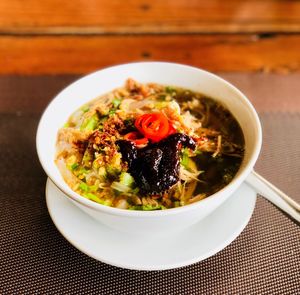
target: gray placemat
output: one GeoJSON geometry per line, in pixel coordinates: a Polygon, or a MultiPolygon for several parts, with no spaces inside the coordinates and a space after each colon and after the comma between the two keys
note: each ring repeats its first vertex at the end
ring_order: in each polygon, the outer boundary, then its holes
{"type": "MultiPolygon", "coordinates": [[[[176,270],[145,272],[126,270],[110,266],[97,261],[81,253],[67,242],[59,233],[53,224],[47,211],[44,192],[46,177],[37,159],[35,148],[35,134],[40,112],[6,112],[0,114],[0,159],[1,163],[0,190],[0,294],[299,294],[300,270],[300,227],[268,202],[259,197],[251,221],[241,235],[230,245],[222,251],[202,262],[176,270]]],[[[264,143],[261,156],[257,164],[257,170],[263,175],[299,201],[300,179],[299,165],[300,161],[299,149],[300,145],[300,114],[274,113],[260,113],[264,131],[264,143]]]]}

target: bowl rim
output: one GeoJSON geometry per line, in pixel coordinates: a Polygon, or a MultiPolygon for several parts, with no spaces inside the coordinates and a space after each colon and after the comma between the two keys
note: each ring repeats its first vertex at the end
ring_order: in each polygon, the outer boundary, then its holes
{"type": "MultiPolygon", "coordinates": [[[[43,168],[47,175],[57,187],[61,191],[70,199],[90,209],[113,215],[131,217],[149,217],[173,215],[196,209],[203,206],[214,199],[222,197],[233,187],[235,191],[251,172],[256,162],[260,152],[262,143],[262,130],[260,121],[257,112],[249,100],[240,90],[230,83],[217,75],[202,69],[195,67],[178,63],[155,61],[149,62],[135,62],[122,64],[106,67],[83,76],[73,82],[64,88],[53,97],[43,112],[38,125],[36,136],[36,147],[39,160],[43,168]],[[254,140],[254,150],[250,156],[248,162],[238,176],[233,179],[232,181],[219,191],[200,201],[180,207],[163,210],[146,211],[121,209],[107,206],[97,203],[85,198],[79,194],[75,192],[67,185],[65,181],[60,181],[55,178],[44,160],[43,153],[41,147],[41,136],[46,114],[51,110],[51,108],[55,101],[60,99],[64,91],[99,73],[108,70],[119,68],[125,68],[132,65],[144,66],[142,65],[154,64],[158,66],[174,66],[186,69],[199,71],[208,76],[222,83],[239,96],[243,103],[251,113],[256,130],[256,137],[254,140]]],[[[229,195],[230,195],[234,192],[232,191],[229,195]]]]}

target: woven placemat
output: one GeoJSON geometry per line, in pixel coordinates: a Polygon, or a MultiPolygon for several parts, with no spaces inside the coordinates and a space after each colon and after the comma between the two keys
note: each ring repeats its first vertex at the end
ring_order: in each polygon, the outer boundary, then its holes
{"type": "MultiPolygon", "coordinates": [[[[1,163],[0,190],[0,294],[300,294],[299,284],[300,280],[300,227],[267,201],[259,197],[251,221],[241,235],[229,246],[214,256],[194,265],[174,270],[151,272],[126,270],[106,265],[83,254],[68,243],[59,233],[53,224],[47,211],[44,192],[46,177],[38,161],[35,149],[35,134],[41,110],[29,109],[26,100],[20,109],[5,111],[3,105],[12,106],[6,99],[9,95],[18,94],[18,85],[22,80],[15,84],[13,91],[6,83],[7,92],[2,94],[0,108],[2,104],[0,119],[0,159],[1,163]]],[[[300,202],[300,173],[299,169],[300,159],[300,113],[268,113],[260,113],[264,131],[264,143],[261,155],[256,167],[260,173],[300,202]]],[[[36,104],[42,106],[47,102],[54,91],[52,85],[59,85],[63,82],[53,83],[53,78],[46,78],[50,81],[41,86],[46,86],[44,103],[36,104]]],[[[23,98],[29,100],[32,96],[34,106],[36,97],[40,97],[43,92],[38,87],[38,94],[30,92],[23,98]]],[[[33,80],[31,85],[24,86],[34,89],[37,80],[33,80]]]]}

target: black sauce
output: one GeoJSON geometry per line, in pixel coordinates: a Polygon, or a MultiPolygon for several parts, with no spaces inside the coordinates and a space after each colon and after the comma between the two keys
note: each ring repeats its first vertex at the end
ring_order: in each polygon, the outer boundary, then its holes
{"type": "Polygon", "coordinates": [[[149,145],[142,149],[138,149],[130,142],[123,140],[116,142],[119,146],[122,157],[128,164],[128,170],[134,178],[142,194],[150,195],[153,194],[160,194],[169,189],[179,181],[180,155],[181,148],[185,147],[194,150],[196,145],[193,139],[184,134],[177,133],[171,135],[157,143],[149,145]]]}

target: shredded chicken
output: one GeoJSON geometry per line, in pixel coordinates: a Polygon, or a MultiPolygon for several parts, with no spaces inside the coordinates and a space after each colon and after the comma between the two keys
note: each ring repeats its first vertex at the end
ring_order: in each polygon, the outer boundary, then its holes
{"type": "Polygon", "coordinates": [[[142,99],[146,97],[150,94],[149,88],[147,85],[143,84],[141,84],[130,78],[129,78],[126,83],[126,87],[130,92],[135,94],[134,98],[138,100],[142,99]]]}
{"type": "Polygon", "coordinates": [[[217,142],[217,146],[216,150],[213,154],[212,157],[214,157],[214,158],[220,153],[222,144],[222,136],[220,135],[218,135],[217,142]]]}

